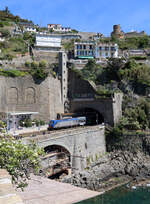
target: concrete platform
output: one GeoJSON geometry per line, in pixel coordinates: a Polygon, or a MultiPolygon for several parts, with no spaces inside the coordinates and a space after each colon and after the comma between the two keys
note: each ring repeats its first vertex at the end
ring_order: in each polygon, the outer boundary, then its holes
{"type": "Polygon", "coordinates": [[[85,200],[89,198],[94,197],[101,194],[98,192],[92,191],[85,189],[76,187],[69,184],[61,183],[56,181],[41,177],[37,176],[32,176],[32,178],[29,182],[29,184],[27,188],[25,188],[24,192],[22,192],[18,191],[18,194],[22,199],[24,203],[25,204],[69,204],[76,203],[82,200],[85,200]]]}

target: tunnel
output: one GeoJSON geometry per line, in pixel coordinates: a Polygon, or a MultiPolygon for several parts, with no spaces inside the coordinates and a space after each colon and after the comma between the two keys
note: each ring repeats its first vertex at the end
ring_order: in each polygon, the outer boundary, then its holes
{"type": "Polygon", "coordinates": [[[89,125],[96,125],[104,123],[104,119],[103,115],[96,110],[91,108],[81,108],[83,109],[79,109],[75,111],[78,116],[85,116],[86,118],[86,124],[89,125]]]}
{"type": "Polygon", "coordinates": [[[49,175],[48,177],[52,179],[57,178],[58,178],[63,174],[65,173],[66,175],[69,174],[69,170],[71,169],[71,157],[70,153],[67,149],[62,146],[56,145],[52,145],[45,147],[44,150],[49,161],[49,165],[48,169],[49,175]]]}

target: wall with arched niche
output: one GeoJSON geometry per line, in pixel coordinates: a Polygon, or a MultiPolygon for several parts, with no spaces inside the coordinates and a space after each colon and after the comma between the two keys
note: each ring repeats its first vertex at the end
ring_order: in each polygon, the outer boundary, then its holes
{"type": "Polygon", "coordinates": [[[18,104],[18,89],[16,87],[12,87],[8,89],[8,104],[18,104]]]}
{"type": "Polygon", "coordinates": [[[32,104],[36,103],[36,92],[34,88],[32,87],[28,87],[30,88],[26,88],[25,93],[25,100],[26,104],[32,104]]]}

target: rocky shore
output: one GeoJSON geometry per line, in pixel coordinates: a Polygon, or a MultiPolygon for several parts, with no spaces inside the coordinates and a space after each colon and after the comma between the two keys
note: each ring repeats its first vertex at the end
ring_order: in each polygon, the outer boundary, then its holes
{"type": "Polygon", "coordinates": [[[81,172],[76,172],[76,173],[66,177],[62,179],[62,182],[69,183],[73,185],[92,190],[101,191],[109,190],[113,188],[128,182],[131,181],[139,182],[150,178],[150,156],[146,156],[143,152],[132,153],[128,151],[115,151],[98,159],[97,161],[92,163],[89,168],[88,168],[81,172]]]}

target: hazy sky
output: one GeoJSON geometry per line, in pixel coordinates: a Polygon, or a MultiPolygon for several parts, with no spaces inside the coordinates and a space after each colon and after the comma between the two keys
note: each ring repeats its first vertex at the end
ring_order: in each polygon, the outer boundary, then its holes
{"type": "Polygon", "coordinates": [[[113,24],[121,24],[122,30],[126,32],[128,31],[135,30],[139,31],[144,30],[150,34],[150,0],[123,0],[125,1],[117,0],[0,0],[0,9],[4,9],[7,5],[12,13],[31,20],[35,23],[46,27],[48,23],[59,23],[65,26],[69,26],[76,29],[81,31],[100,32],[108,36],[112,30],[113,24]]]}

